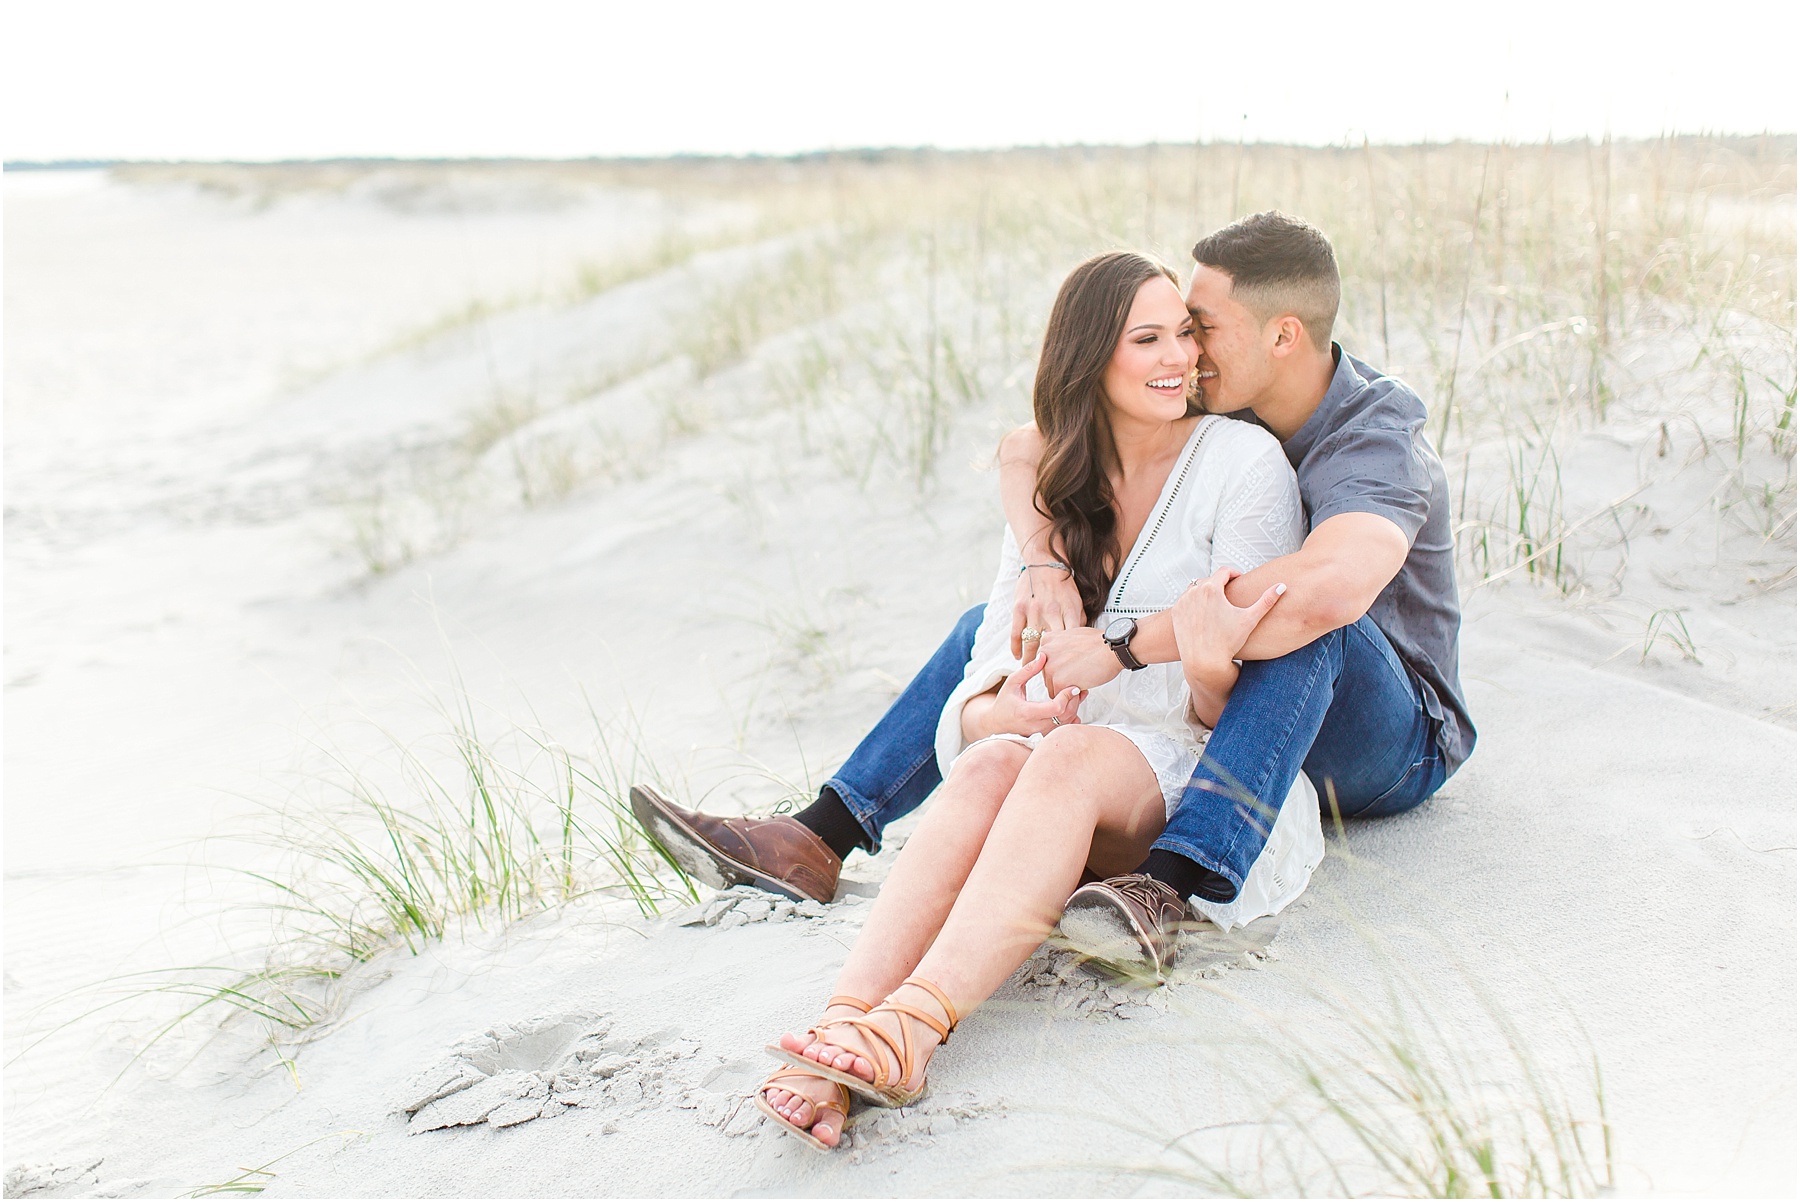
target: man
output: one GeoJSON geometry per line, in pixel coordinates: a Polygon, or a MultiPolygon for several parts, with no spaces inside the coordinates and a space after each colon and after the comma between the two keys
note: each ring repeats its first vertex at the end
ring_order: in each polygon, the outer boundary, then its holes
{"type": "MultiPolygon", "coordinates": [[[[1222,587],[1233,604],[1249,611],[1274,585],[1286,586],[1260,622],[1240,622],[1242,671],[1181,803],[1138,872],[1082,886],[1069,900],[1062,928],[1073,944],[1122,971],[1147,979],[1164,975],[1189,896],[1227,902],[1236,896],[1298,771],[1307,772],[1330,815],[1373,817],[1400,813],[1425,801],[1467,759],[1475,740],[1458,675],[1458,607],[1448,490],[1441,463],[1425,435],[1425,405],[1409,387],[1346,354],[1330,339],[1340,297],[1336,259],[1324,234],[1302,221],[1270,211],[1246,218],[1198,242],[1187,302],[1199,325],[1199,395],[1206,410],[1261,424],[1280,440],[1297,474],[1309,532],[1300,550],[1237,576],[1222,587]]],[[[940,779],[932,748],[937,715],[962,674],[983,611],[970,611],[810,807],[789,818],[723,820],[683,809],[645,789],[633,789],[633,812],[682,865],[710,884],[748,882],[793,896],[828,899],[850,849],[878,850],[882,827],[919,804],[940,779]]],[[[1194,589],[1174,609],[1103,632],[1085,625],[1080,604],[1048,545],[1049,523],[1034,505],[1039,434],[1030,426],[1010,434],[1002,449],[1002,497],[1027,563],[1050,565],[1022,573],[1014,625],[1022,654],[1042,647],[1051,694],[1069,685],[1092,687],[1135,665],[1174,661],[1200,610],[1194,589]]]]}

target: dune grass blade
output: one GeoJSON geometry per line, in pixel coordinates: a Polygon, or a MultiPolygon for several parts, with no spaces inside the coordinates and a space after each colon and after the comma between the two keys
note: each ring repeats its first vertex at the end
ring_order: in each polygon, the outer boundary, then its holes
{"type": "Polygon", "coordinates": [[[340,1013],[345,977],[357,966],[397,948],[414,955],[466,925],[502,925],[597,894],[627,897],[648,917],[670,902],[692,902],[698,894],[680,867],[641,833],[629,811],[628,788],[639,778],[668,784],[642,753],[641,732],[610,727],[595,715],[592,750],[577,754],[536,726],[508,722],[490,732],[478,724],[473,699],[454,673],[448,700],[435,705],[441,729],[421,739],[407,740],[381,728],[377,752],[356,760],[337,747],[322,747],[323,767],[304,782],[295,802],[266,806],[250,829],[211,841],[217,870],[250,886],[252,897],[235,903],[226,917],[251,921],[263,935],[238,964],[197,965],[128,974],[82,988],[80,1012],[57,1029],[131,1003],[174,998],[177,1009],[158,1018],[141,1044],[140,1055],[199,1018],[254,1020],[274,1046],[302,1038],[340,1013]]]}

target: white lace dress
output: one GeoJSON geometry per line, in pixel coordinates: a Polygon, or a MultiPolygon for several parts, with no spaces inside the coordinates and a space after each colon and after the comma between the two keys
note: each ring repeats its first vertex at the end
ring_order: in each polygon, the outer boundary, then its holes
{"type": "MultiPolygon", "coordinates": [[[[1305,534],[1297,480],[1276,439],[1258,426],[1209,415],[1198,421],[1109,593],[1106,607],[1093,624],[1101,628],[1120,615],[1142,618],[1170,608],[1190,583],[1228,565],[1244,571],[1297,550],[1305,534]]],[[[1175,812],[1211,731],[1194,719],[1181,664],[1174,662],[1121,673],[1081,699],[1081,723],[1118,730],[1139,748],[1161,785],[1167,814],[1175,812]]],[[[1317,802],[1311,783],[1301,774],[1282,805],[1264,851],[1254,863],[1237,900],[1222,904],[1191,898],[1196,909],[1226,929],[1277,911],[1299,896],[1324,853],[1317,802]]],[[[1000,566],[964,679],[941,712],[935,751],[945,777],[966,746],[961,727],[962,706],[1021,667],[1010,651],[1012,607],[1021,557],[1010,527],[1003,536],[1000,566]]],[[[1047,696],[1041,676],[1028,683],[1026,696],[1041,701],[1047,696]]],[[[1033,747],[1043,736],[995,735],[1033,747]]]]}

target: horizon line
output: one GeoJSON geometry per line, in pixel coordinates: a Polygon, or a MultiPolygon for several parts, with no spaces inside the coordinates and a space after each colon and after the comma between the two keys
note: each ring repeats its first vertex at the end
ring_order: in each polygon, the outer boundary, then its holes
{"type": "MultiPolygon", "coordinates": [[[[942,147],[929,144],[837,147],[785,152],[746,151],[742,152],[677,151],[660,154],[609,154],[531,155],[482,154],[456,155],[355,154],[258,158],[149,157],[137,158],[72,157],[4,160],[0,165],[2,171],[72,170],[138,166],[268,166],[417,164],[421,165],[562,163],[642,163],[676,161],[789,161],[843,157],[868,157],[937,154],[958,156],[1025,152],[1260,147],[1330,151],[1356,150],[1362,144],[1345,142],[1316,143],[1262,139],[1241,141],[1210,139],[1189,141],[1025,143],[988,147],[942,147]]],[[[1741,141],[1797,138],[1797,131],[1766,129],[1755,132],[1667,131],[1655,135],[1546,137],[1540,140],[1458,138],[1403,141],[1367,140],[1369,146],[1408,149],[1460,146],[1558,146],[1606,144],[1624,145],[1679,140],[1741,141]]]]}

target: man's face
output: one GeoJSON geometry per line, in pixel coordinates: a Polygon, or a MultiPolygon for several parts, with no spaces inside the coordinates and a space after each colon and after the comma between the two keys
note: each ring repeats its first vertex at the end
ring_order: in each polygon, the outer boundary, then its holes
{"type": "Polygon", "coordinates": [[[1232,296],[1233,277],[1216,268],[1197,263],[1186,296],[1187,307],[1195,319],[1200,352],[1199,387],[1203,407],[1211,413],[1229,413],[1252,407],[1273,383],[1274,363],[1265,324],[1232,296]]]}

